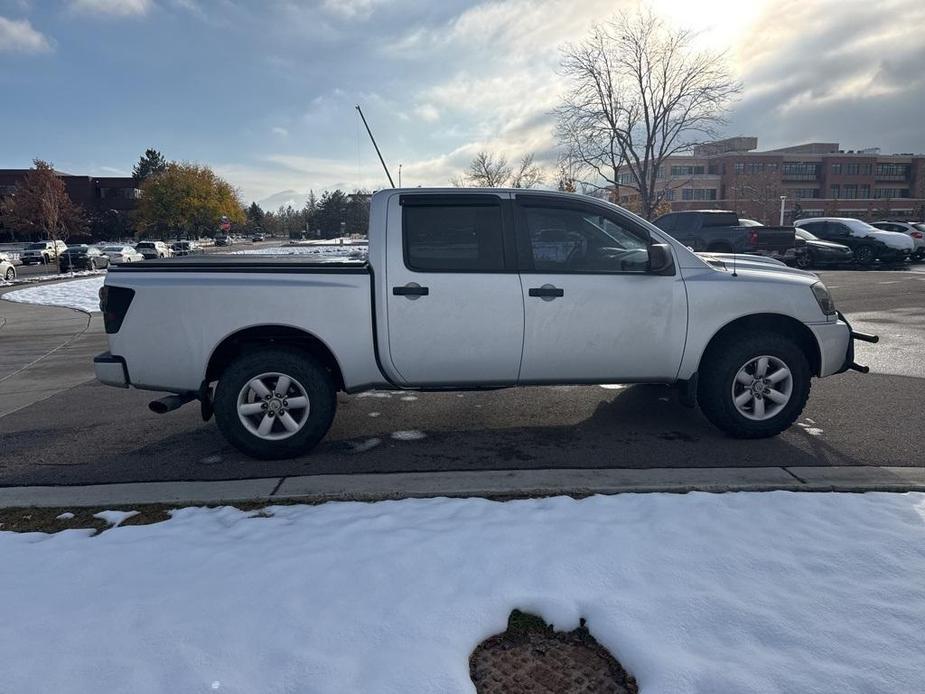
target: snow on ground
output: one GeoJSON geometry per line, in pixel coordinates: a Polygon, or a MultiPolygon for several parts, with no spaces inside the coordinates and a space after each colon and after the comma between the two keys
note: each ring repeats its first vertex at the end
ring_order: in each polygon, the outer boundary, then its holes
{"type": "Polygon", "coordinates": [[[0,280],[0,287],[5,287],[38,283],[80,277],[105,274],[105,270],[87,270],[62,273],[58,273],[39,275],[32,275],[20,276],[11,281],[4,280],[0,280]]]}
{"type": "Polygon", "coordinates": [[[573,629],[584,616],[591,631],[638,680],[642,694],[774,692],[890,694],[921,691],[925,673],[925,494],[822,494],[777,492],[713,494],[642,494],[502,502],[440,499],[273,507],[266,518],[228,508],[180,510],[166,523],[110,529],[95,537],[80,529],[53,534],[0,532],[0,691],[22,694],[106,692],[156,693],[217,691],[221,693],[346,692],[442,693],[472,692],[467,659],[476,644],[504,628],[512,607],[538,613],[559,629],[573,629]]]}
{"type": "Polygon", "coordinates": [[[6,300],[23,303],[38,304],[60,306],[77,309],[91,313],[99,313],[99,290],[103,285],[106,275],[101,275],[92,278],[42,285],[9,292],[1,297],[6,300]]]}
{"type": "Polygon", "coordinates": [[[365,258],[368,253],[368,247],[361,245],[335,245],[321,246],[298,245],[290,246],[265,247],[230,252],[234,254],[276,255],[302,255],[332,257],[348,257],[365,258]]]}

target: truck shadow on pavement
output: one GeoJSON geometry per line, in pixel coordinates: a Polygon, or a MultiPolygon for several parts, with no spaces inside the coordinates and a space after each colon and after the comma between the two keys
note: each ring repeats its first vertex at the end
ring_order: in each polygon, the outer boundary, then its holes
{"type": "Polygon", "coordinates": [[[698,411],[682,407],[671,387],[646,385],[607,389],[595,386],[526,388],[476,393],[379,392],[339,397],[339,409],[332,431],[312,453],[289,461],[259,461],[248,458],[226,443],[213,422],[203,423],[190,406],[160,417],[145,408],[151,393],[111,390],[92,382],[0,419],[3,446],[0,450],[0,484],[81,484],[157,480],[206,480],[293,475],[545,468],[649,468],[864,465],[911,465],[920,459],[914,439],[901,435],[895,425],[895,413],[913,411],[920,398],[922,379],[883,375],[847,376],[815,382],[808,408],[797,425],[772,440],[733,440],[715,430],[698,411]]]}

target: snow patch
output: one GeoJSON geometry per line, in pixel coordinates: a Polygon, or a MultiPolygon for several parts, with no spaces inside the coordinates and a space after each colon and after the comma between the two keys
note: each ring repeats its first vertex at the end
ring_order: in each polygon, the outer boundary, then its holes
{"type": "Polygon", "coordinates": [[[401,401],[405,401],[407,402],[414,401],[415,401],[419,398],[416,396],[405,396],[400,398],[401,401]]]}
{"type": "Polygon", "coordinates": [[[139,514],[139,511],[117,511],[107,510],[94,514],[93,517],[103,520],[112,526],[117,527],[127,519],[139,514]]]}
{"type": "Polygon", "coordinates": [[[628,387],[624,384],[599,384],[599,387],[610,390],[619,390],[628,387]]]}
{"type": "Polygon", "coordinates": [[[379,412],[371,412],[367,414],[369,417],[373,417],[373,418],[381,416],[381,413],[379,412]]]}
{"type": "Polygon", "coordinates": [[[56,516],[56,520],[70,520],[74,518],[75,514],[71,512],[65,512],[56,516]]]}
{"type": "Polygon", "coordinates": [[[359,442],[350,442],[349,445],[352,453],[363,453],[373,449],[383,441],[379,438],[372,438],[359,442]]]}
{"type": "Polygon", "coordinates": [[[295,245],[289,246],[266,247],[235,251],[229,253],[235,255],[300,255],[341,258],[364,259],[368,256],[368,247],[364,245],[330,245],[324,246],[295,245]]]}
{"type": "Polygon", "coordinates": [[[416,694],[473,692],[467,659],[479,641],[504,630],[511,608],[535,612],[559,629],[570,630],[584,617],[592,634],[637,678],[642,694],[737,692],[827,692],[877,694],[921,691],[925,670],[925,494],[714,493],[640,494],[495,502],[478,499],[435,499],[270,507],[273,515],[256,519],[233,508],[186,508],[162,523],[115,528],[94,537],[68,529],[56,534],[0,532],[0,554],[3,558],[0,690],[19,694],[105,692],[199,692],[218,682],[226,692],[412,692],[416,694]]]}
{"type": "MultiPolygon", "coordinates": [[[[806,433],[812,436],[821,436],[824,432],[824,430],[820,428],[811,426],[809,424],[798,422],[797,426],[802,428],[806,433]]],[[[807,422],[812,422],[812,420],[807,419],[807,422]]]]}
{"type": "Polygon", "coordinates": [[[405,430],[403,431],[396,431],[391,434],[392,439],[404,441],[411,441],[420,440],[426,438],[426,434],[423,432],[415,430],[405,430]]]}
{"type": "Polygon", "coordinates": [[[99,291],[105,281],[105,275],[91,278],[32,287],[6,293],[1,297],[5,300],[22,303],[58,306],[76,309],[89,313],[99,313],[99,291]]]}

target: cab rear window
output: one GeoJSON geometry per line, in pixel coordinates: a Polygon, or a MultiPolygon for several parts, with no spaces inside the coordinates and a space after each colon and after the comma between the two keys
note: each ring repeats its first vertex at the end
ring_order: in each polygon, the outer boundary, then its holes
{"type": "Polygon", "coordinates": [[[405,264],[410,270],[438,272],[491,272],[504,270],[502,215],[500,202],[494,203],[489,199],[484,202],[455,204],[449,200],[445,203],[423,196],[417,200],[402,200],[402,224],[405,264]]]}

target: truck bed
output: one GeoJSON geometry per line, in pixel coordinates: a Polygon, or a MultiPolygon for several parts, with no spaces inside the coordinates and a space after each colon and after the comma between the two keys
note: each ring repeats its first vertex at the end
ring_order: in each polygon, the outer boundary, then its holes
{"type": "Polygon", "coordinates": [[[110,268],[110,272],[279,272],[289,273],[312,272],[351,273],[369,273],[368,261],[339,258],[324,258],[310,257],[306,254],[278,255],[236,254],[210,254],[208,255],[185,256],[114,265],[110,268]]]}

